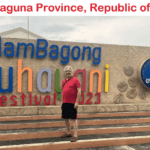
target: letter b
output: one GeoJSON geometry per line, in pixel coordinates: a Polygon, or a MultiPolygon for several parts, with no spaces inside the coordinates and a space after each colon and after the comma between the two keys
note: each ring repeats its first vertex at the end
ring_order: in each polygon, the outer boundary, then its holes
{"type": "Polygon", "coordinates": [[[47,55],[47,50],[48,44],[46,40],[44,39],[37,39],[37,45],[36,54],[36,58],[45,58],[47,55]],[[43,55],[39,55],[39,51],[42,50],[46,53],[43,55]],[[45,44],[45,46],[44,47],[40,47],[40,42],[44,42],[45,44]]]}

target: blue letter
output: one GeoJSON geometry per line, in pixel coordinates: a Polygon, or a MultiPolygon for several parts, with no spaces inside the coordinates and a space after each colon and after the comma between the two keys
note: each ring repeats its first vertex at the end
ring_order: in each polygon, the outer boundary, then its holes
{"type": "Polygon", "coordinates": [[[1,35],[0,37],[0,57],[1,55],[1,35]]]}
{"type": "Polygon", "coordinates": [[[101,47],[95,47],[93,50],[93,59],[97,61],[95,62],[94,60],[93,63],[94,65],[98,65],[101,61],[101,47]],[[99,52],[97,59],[95,56],[95,51],[96,49],[100,51],[99,52]]]}
{"type": "Polygon", "coordinates": [[[6,46],[10,45],[12,47],[6,47],[4,50],[4,55],[7,57],[14,57],[14,44],[11,42],[7,42],[3,45],[6,46]],[[11,50],[11,53],[8,54],[7,51],[8,51],[11,50]]]}
{"type": "Polygon", "coordinates": [[[72,57],[74,60],[78,60],[80,57],[80,47],[76,46],[72,48],[72,57]],[[78,49],[78,53],[76,58],[74,55],[74,53],[75,49],[78,49]]]}
{"type": "Polygon", "coordinates": [[[85,58],[85,50],[89,49],[87,50],[89,50],[88,60],[92,59],[91,58],[91,47],[84,47],[86,46],[83,47],[82,60],[86,59],[85,58]]]}
{"type": "Polygon", "coordinates": [[[52,59],[58,59],[58,57],[59,47],[56,45],[51,45],[50,48],[54,50],[51,50],[49,53],[49,57],[52,59]],[[51,54],[53,53],[57,54],[54,56],[51,54]],[[55,50],[52,48],[56,48],[56,50],[55,50]]]}
{"type": "Polygon", "coordinates": [[[70,50],[70,46],[68,46],[64,45],[63,47],[62,45],[61,52],[61,57],[62,59],[66,59],[66,61],[64,60],[59,61],[63,64],[67,64],[69,62],[70,50]],[[67,56],[63,56],[63,51],[66,47],[67,51],[67,56]]]}
{"type": "Polygon", "coordinates": [[[24,58],[26,58],[27,52],[27,47],[30,46],[32,47],[31,58],[35,57],[34,56],[34,44],[32,43],[27,43],[29,44],[23,43],[18,43],[17,46],[17,50],[16,57],[19,57],[19,50],[20,46],[24,46],[24,58]]]}
{"type": "Polygon", "coordinates": [[[0,66],[0,92],[3,93],[9,92],[10,94],[13,90],[13,67],[9,67],[9,88],[4,90],[3,88],[2,90],[2,69],[0,66]]]}
{"type": "Polygon", "coordinates": [[[47,49],[46,49],[48,45],[48,42],[44,39],[37,39],[37,45],[36,54],[36,58],[45,58],[47,55],[47,49]],[[46,53],[43,55],[39,55],[39,51],[42,50],[46,53]],[[45,44],[45,46],[44,47],[40,47],[40,42],[44,42],[45,44]]]}

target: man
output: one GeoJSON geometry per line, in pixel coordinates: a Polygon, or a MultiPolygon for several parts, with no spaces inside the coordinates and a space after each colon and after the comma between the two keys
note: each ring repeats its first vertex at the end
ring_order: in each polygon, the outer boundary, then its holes
{"type": "Polygon", "coordinates": [[[69,119],[73,119],[74,129],[74,135],[72,139],[71,138],[71,142],[76,142],[77,140],[77,131],[78,127],[77,118],[77,111],[79,100],[81,96],[81,86],[79,80],[75,77],[73,77],[73,70],[71,66],[66,66],[64,69],[66,77],[63,81],[62,84],[62,101],[61,105],[62,111],[62,117],[65,121],[66,126],[68,131],[61,136],[63,138],[72,137],[72,135],[70,129],[70,123],[69,119]]]}

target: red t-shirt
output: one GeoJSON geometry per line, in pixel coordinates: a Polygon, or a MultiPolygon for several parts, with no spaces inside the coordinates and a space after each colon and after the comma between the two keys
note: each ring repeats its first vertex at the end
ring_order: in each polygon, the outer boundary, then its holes
{"type": "Polygon", "coordinates": [[[62,83],[63,88],[62,86],[62,88],[63,92],[62,90],[63,98],[63,103],[75,103],[76,102],[77,94],[77,88],[81,87],[80,83],[78,79],[79,78],[73,77],[71,79],[70,78],[68,82],[65,78],[62,83]],[[64,85],[64,84],[66,81],[67,83],[64,85]]]}

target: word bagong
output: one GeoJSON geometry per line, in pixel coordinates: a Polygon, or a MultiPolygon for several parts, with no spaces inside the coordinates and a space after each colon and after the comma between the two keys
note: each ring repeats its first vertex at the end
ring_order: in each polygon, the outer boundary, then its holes
{"type": "MultiPolygon", "coordinates": [[[[70,54],[71,52],[72,59],[74,60],[78,60],[80,58],[81,52],[81,48],[78,46],[76,46],[72,47],[72,51],[70,52],[70,48],[71,49],[69,45],[64,45],[61,47],[61,51],[60,55],[62,59],[62,60],[59,61],[63,64],[67,64],[69,61],[70,54]],[[65,53],[67,53],[65,57],[64,55],[64,51],[68,51],[65,53]],[[75,56],[75,52],[77,52],[77,56],[75,56]]],[[[89,52],[88,56],[88,60],[91,60],[91,53],[94,61],[92,61],[94,65],[96,65],[100,64],[101,60],[101,47],[94,47],[92,51],[91,48],[92,47],[86,46],[88,47],[83,46],[82,59],[83,61],[85,58],[85,52],[87,51],[89,52]],[[99,53],[97,54],[96,54],[96,50],[99,53]],[[95,54],[96,55],[98,56],[96,58],[95,54]]],[[[48,44],[47,40],[43,39],[37,39],[36,52],[36,58],[45,58],[47,56],[48,52],[47,47],[48,49],[48,44]],[[40,42],[44,43],[44,46],[42,47],[40,47],[40,42]],[[39,54],[41,50],[43,52],[45,53],[42,55],[39,54]]],[[[16,57],[19,57],[20,47],[24,46],[24,58],[28,57],[27,56],[27,49],[30,45],[31,49],[31,58],[35,57],[34,56],[34,51],[35,47],[33,43],[27,43],[29,44],[23,43],[18,42],[17,44],[16,57]]],[[[4,43],[5,48],[4,51],[4,55],[7,57],[14,57],[15,54],[14,49],[15,46],[14,45],[12,42],[8,42],[4,43]]],[[[51,49],[49,53],[49,57],[52,59],[58,59],[59,57],[59,46],[57,45],[51,45],[50,48],[51,49]]],[[[2,45],[1,40],[1,36],[0,39],[0,57],[1,55],[1,49],[2,45]]]]}
{"type": "MultiPolygon", "coordinates": [[[[44,93],[47,92],[51,92],[51,68],[47,69],[46,68],[42,68],[39,72],[37,76],[37,87],[39,91],[44,93]],[[43,72],[47,72],[48,76],[48,84],[47,88],[43,89],[41,86],[41,79],[43,72]]],[[[29,67],[24,67],[26,68],[22,69],[22,61],[20,58],[18,61],[18,87],[17,89],[20,94],[22,91],[22,75],[24,71],[28,71],[28,92],[32,92],[32,69],[29,67]]],[[[13,67],[9,67],[9,84],[8,89],[3,89],[2,86],[2,69],[0,66],[0,92],[3,93],[9,92],[9,93],[13,92],[13,67]]],[[[99,94],[101,92],[102,80],[102,74],[100,70],[96,69],[90,69],[90,75],[89,92],[93,92],[93,75],[96,73],[98,73],[98,90],[99,94]]],[[[74,74],[74,77],[77,77],[77,74],[81,72],[83,74],[83,78],[82,91],[85,92],[86,88],[86,69],[77,69],[74,74]]],[[[109,78],[109,72],[108,67],[109,69],[109,64],[106,64],[105,67],[106,67],[105,74],[105,92],[108,92],[109,78]]],[[[56,70],[55,79],[55,88],[57,92],[62,92],[62,89],[59,88],[59,69],[56,70]]]]}
{"type": "MultiPolygon", "coordinates": [[[[94,104],[99,104],[101,101],[100,97],[101,97],[100,93],[95,93],[94,97],[97,97],[97,100],[95,102],[89,101],[92,99],[93,95],[93,93],[89,93],[91,92],[87,93],[87,96],[91,96],[86,100],[85,99],[85,94],[83,93],[81,93],[82,97],[81,99],[83,100],[79,100],[79,104],[81,105],[84,104],[85,100],[86,102],[86,104],[91,104],[96,103],[94,104]]],[[[35,101],[35,105],[40,105],[42,102],[42,96],[40,95],[38,96],[36,95],[32,97],[32,95],[30,92],[29,97],[29,106],[32,106],[35,101]]],[[[55,92],[53,96],[53,100],[51,99],[51,95],[48,95],[44,96],[44,104],[47,105],[56,105],[56,93],[55,92]]],[[[0,98],[0,104],[2,107],[7,106],[8,97],[7,97],[4,95],[3,94],[0,98]]],[[[10,101],[12,101],[11,106],[17,106],[17,100],[16,102],[17,96],[15,95],[10,96],[10,101]]],[[[23,92],[22,95],[20,97],[22,101],[22,106],[25,106],[26,102],[27,104],[27,99],[25,94],[23,92]]]]}

